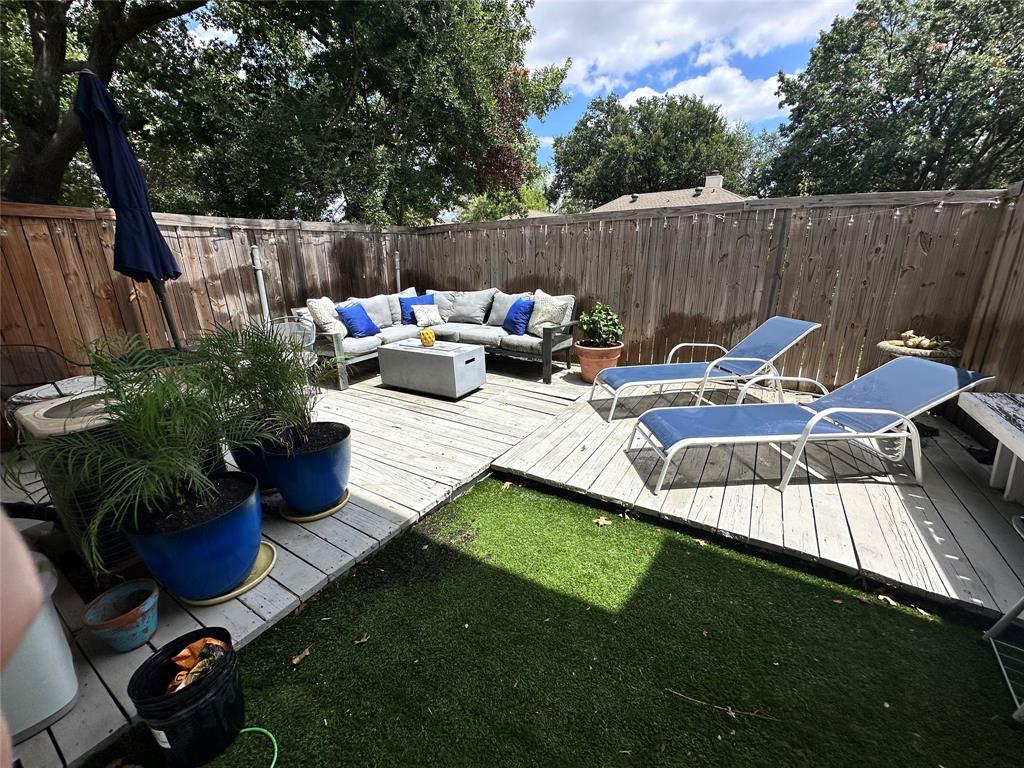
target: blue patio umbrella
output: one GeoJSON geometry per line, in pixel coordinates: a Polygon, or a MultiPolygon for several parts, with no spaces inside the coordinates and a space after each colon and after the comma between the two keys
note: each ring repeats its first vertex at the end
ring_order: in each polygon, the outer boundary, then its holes
{"type": "Polygon", "coordinates": [[[174,345],[180,349],[181,342],[167,302],[164,280],[179,278],[181,270],[153,218],[147,186],[137,159],[127,140],[124,129],[125,117],[100,78],[88,69],[81,70],[74,102],[74,109],[79,118],[84,141],[101,183],[117,215],[114,251],[114,269],[138,282],[149,282],[157,293],[174,345]]]}

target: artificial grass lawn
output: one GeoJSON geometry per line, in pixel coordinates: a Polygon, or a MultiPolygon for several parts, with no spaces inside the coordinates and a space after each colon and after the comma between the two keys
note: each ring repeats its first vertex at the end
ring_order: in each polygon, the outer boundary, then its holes
{"type": "MultiPolygon", "coordinates": [[[[280,766],[556,765],[561,766],[1020,766],[1024,752],[1024,734],[1007,724],[1011,704],[990,651],[978,642],[979,628],[888,605],[866,593],[642,522],[616,518],[605,528],[591,522],[602,511],[491,479],[436,514],[249,646],[241,654],[248,723],[272,730],[281,745],[280,766]],[[671,691],[720,707],[761,715],[735,714],[687,700],[671,691]],[[295,667],[291,659],[308,646],[310,654],[295,667]]],[[[261,736],[246,734],[215,765],[257,768],[269,764],[269,751],[261,736]]],[[[144,733],[95,762],[105,761],[149,741],[144,733]]]]}

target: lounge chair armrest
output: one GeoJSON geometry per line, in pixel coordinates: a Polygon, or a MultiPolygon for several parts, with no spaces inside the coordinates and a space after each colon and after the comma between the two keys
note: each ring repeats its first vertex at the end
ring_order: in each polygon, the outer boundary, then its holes
{"type": "Polygon", "coordinates": [[[763,364],[753,372],[754,374],[766,367],[769,373],[778,377],[779,373],[771,361],[765,359],[753,357],[742,357],[725,355],[709,362],[706,367],[697,395],[697,400],[698,404],[704,401],[704,393],[710,380],[712,372],[720,363],[725,361],[742,362],[758,362],[763,364]]]}
{"type": "MultiPolygon", "coordinates": [[[[771,382],[777,385],[783,382],[802,382],[812,384],[820,389],[822,395],[830,394],[828,388],[817,380],[808,377],[794,376],[787,376],[764,374],[755,377],[747,381],[740,389],[736,404],[742,404],[749,389],[764,382],[771,382]]],[[[778,396],[779,402],[782,402],[782,388],[776,385],[776,391],[778,396]]]]}
{"type": "Polygon", "coordinates": [[[671,364],[676,352],[685,348],[716,348],[728,354],[728,350],[721,345],[709,343],[680,343],[673,347],[669,352],[666,359],[666,364],[671,364]]]}
{"type": "MultiPolygon", "coordinates": [[[[805,426],[801,438],[805,440],[810,434],[813,429],[820,421],[838,413],[876,415],[890,416],[903,423],[911,434],[916,436],[918,431],[911,418],[900,412],[889,409],[846,407],[831,407],[818,412],[811,418],[805,426]]],[[[876,433],[869,433],[862,436],[881,436],[876,433]]]]}

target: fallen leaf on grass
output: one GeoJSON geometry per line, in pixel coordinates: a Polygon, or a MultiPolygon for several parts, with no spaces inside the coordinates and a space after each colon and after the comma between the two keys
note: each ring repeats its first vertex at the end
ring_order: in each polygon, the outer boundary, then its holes
{"type": "Polygon", "coordinates": [[[612,525],[612,521],[607,518],[603,515],[599,516],[591,521],[599,527],[603,527],[612,525]]]}
{"type": "Polygon", "coordinates": [[[708,542],[704,540],[696,538],[694,540],[698,545],[702,547],[706,547],[708,546],[708,542]]]}
{"type": "Polygon", "coordinates": [[[506,491],[512,486],[512,482],[511,481],[507,481],[503,483],[502,487],[502,491],[506,491]]]}
{"type": "Polygon", "coordinates": [[[294,609],[293,614],[294,616],[298,616],[305,610],[306,606],[306,602],[300,602],[298,606],[294,609]]]}
{"type": "Polygon", "coordinates": [[[360,645],[368,643],[369,635],[365,633],[363,636],[353,641],[353,645],[360,645]]]}
{"type": "Polygon", "coordinates": [[[880,600],[892,606],[898,606],[898,603],[893,599],[887,595],[881,594],[877,596],[880,600]]]}
{"type": "Polygon", "coordinates": [[[310,648],[308,647],[301,652],[292,658],[292,662],[293,666],[297,665],[303,661],[310,653],[310,648]]]}
{"type": "Polygon", "coordinates": [[[836,604],[842,604],[843,602],[843,600],[839,599],[833,599],[832,602],[836,604]]]}

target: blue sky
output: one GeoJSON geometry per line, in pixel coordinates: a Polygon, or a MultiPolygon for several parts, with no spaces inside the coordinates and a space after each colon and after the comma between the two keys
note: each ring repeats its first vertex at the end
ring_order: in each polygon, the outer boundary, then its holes
{"type": "Polygon", "coordinates": [[[568,133],[592,99],[614,91],[629,101],[644,95],[691,92],[721,106],[728,119],[745,123],[752,129],[773,128],[785,118],[774,95],[778,70],[793,74],[806,66],[810,47],[837,15],[848,15],[855,4],[850,0],[659,0],[539,0],[529,13],[536,33],[527,50],[527,64],[532,67],[574,60],[564,88],[572,99],[541,122],[531,118],[528,128],[542,139],[537,159],[545,165],[552,161],[551,139],[568,133]]]}

